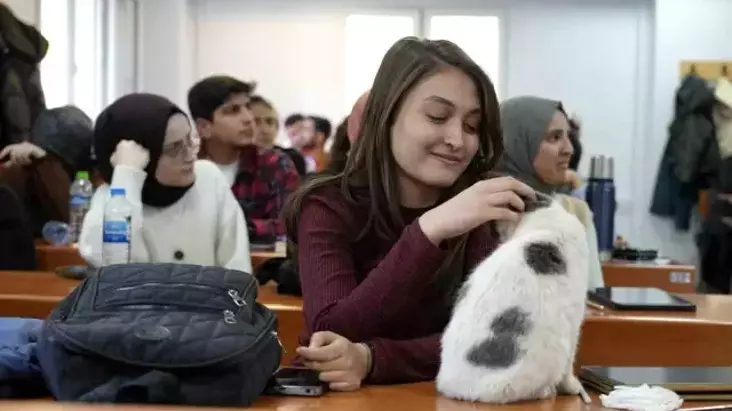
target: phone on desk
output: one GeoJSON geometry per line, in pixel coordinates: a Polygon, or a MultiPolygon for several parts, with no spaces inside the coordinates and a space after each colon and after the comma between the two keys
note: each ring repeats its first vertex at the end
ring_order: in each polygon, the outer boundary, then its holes
{"type": "Polygon", "coordinates": [[[56,274],[62,277],[72,279],[79,280],[83,280],[89,276],[91,271],[92,271],[91,267],[84,265],[73,265],[69,266],[65,266],[59,267],[55,270],[56,274]]]}
{"type": "Polygon", "coordinates": [[[323,395],[327,389],[327,385],[320,380],[318,371],[299,367],[282,367],[273,376],[265,392],[270,395],[297,396],[317,397],[323,395]]]}

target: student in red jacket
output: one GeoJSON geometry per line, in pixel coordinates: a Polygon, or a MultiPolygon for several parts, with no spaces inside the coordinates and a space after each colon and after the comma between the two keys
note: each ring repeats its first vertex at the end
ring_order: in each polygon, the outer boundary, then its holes
{"type": "Polygon", "coordinates": [[[305,365],[321,372],[319,376],[335,390],[355,390],[365,381],[369,383],[401,383],[434,379],[438,369],[441,333],[447,323],[455,295],[466,275],[497,246],[490,222],[499,219],[517,219],[524,205],[521,198],[535,198],[533,189],[509,177],[483,180],[502,152],[498,102],[491,80],[455,43],[407,37],[394,44],[384,58],[369,95],[359,136],[350,149],[344,170],[321,173],[304,183],[290,198],[284,213],[288,235],[297,252],[307,330],[298,354],[305,365]]]}

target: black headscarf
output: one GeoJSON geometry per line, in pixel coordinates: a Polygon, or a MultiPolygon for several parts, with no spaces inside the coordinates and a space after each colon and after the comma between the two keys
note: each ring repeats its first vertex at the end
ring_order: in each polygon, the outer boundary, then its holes
{"type": "Polygon", "coordinates": [[[155,174],[159,160],[161,156],[168,122],[171,116],[178,113],[184,114],[182,110],[166,98],[156,95],[144,93],[133,93],[120,98],[105,109],[97,119],[94,130],[94,148],[100,173],[105,182],[110,183],[112,179],[113,169],[110,160],[119,142],[123,140],[132,140],[149,151],[150,160],[145,170],[147,174],[142,191],[142,202],[147,205],[155,207],[166,207],[175,203],[193,186],[177,187],[162,185],[155,179],[155,174]]]}

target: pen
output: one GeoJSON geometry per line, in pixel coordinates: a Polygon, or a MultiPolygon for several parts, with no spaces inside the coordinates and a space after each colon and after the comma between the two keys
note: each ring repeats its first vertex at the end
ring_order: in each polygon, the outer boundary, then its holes
{"type": "Polygon", "coordinates": [[[604,310],[606,308],[602,305],[589,300],[587,300],[586,303],[587,306],[593,308],[600,310],[604,310]]]}

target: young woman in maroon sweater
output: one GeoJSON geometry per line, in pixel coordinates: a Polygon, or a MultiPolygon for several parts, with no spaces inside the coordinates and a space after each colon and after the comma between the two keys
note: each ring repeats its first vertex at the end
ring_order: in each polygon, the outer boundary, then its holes
{"type": "Polygon", "coordinates": [[[298,352],[305,365],[321,372],[319,376],[335,390],[356,390],[364,380],[373,383],[399,383],[434,379],[438,369],[441,334],[447,323],[455,294],[466,274],[495,248],[495,237],[488,223],[498,219],[517,219],[523,207],[522,197],[534,198],[534,190],[512,178],[483,179],[501,153],[501,130],[496,92],[487,76],[461,49],[451,42],[406,38],[396,42],[384,57],[367,101],[358,137],[350,150],[344,171],[319,174],[290,196],[285,216],[289,236],[296,248],[303,293],[307,333],[298,352]]]}

